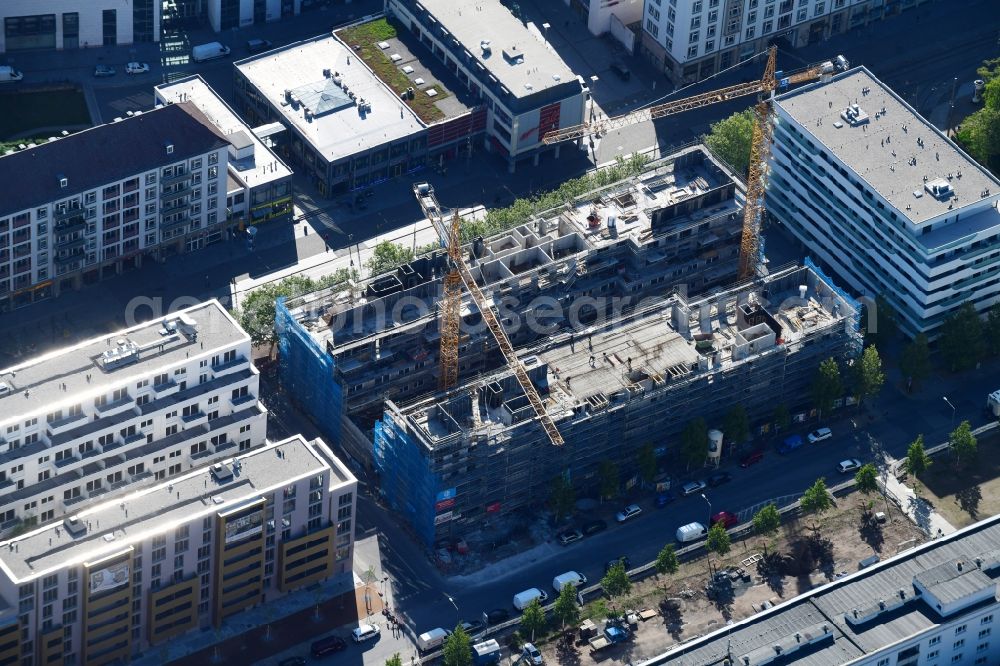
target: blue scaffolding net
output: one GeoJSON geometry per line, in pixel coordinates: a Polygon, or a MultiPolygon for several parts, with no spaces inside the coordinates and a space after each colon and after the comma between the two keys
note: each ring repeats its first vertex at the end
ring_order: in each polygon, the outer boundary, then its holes
{"type": "Polygon", "coordinates": [[[333,444],[340,444],[340,425],[343,406],[343,396],[341,388],[334,376],[334,361],[292,315],[286,306],[286,297],[279,297],[276,304],[275,328],[278,336],[279,366],[282,384],[290,397],[305,413],[309,414],[326,439],[333,444]]]}
{"type": "Polygon", "coordinates": [[[441,522],[452,519],[452,514],[449,510],[454,503],[454,493],[438,490],[439,479],[430,468],[428,459],[421,453],[421,448],[387,412],[374,426],[374,462],[380,478],[380,488],[386,502],[396,511],[403,515],[427,546],[433,548],[436,521],[441,522]]]}

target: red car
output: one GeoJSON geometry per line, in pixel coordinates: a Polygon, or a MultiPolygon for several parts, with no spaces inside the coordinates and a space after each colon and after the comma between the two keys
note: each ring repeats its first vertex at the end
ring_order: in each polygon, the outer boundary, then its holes
{"type": "Polygon", "coordinates": [[[760,450],[756,450],[747,454],[740,459],[740,467],[746,468],[763,460],[764,452],[760,450]]]}
{"type": "Polygon", "coordinates": [[[711,516],[711,525],[715,525],[717,523],[723,523],[726,529],[733,527],[739,523],[737,516],[727,511],[721,511],[711,516]]]}

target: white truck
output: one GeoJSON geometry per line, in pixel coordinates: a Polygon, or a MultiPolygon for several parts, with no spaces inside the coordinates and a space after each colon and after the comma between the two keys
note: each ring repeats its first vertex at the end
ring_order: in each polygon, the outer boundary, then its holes
{"type": "Polygon", "coordinates": [[[993,418],[1000,418],[1000,389],[989,394],[987,400],[986,409],[993,418]]]}
{"type": "Polygon", "coordinates": [[[0,83],[11,82],[20,82],[23,78],[23,74],[10,66],[3,65],[5,66],[0,66],[0,83]]]}
{"type": "Polygon", "coordinates": [[[201,63],[205,61],[224,57],[230,55],[230,48],[218,42],[209,43],[197,45],[192,48],[192,61],[201,63]]]}

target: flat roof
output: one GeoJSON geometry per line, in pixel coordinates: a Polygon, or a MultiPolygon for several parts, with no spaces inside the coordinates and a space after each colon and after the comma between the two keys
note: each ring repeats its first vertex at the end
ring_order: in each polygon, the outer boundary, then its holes
{"type": "Polygon", "coordinates": [[[252,450],[221,463],[234,472],[232,478],[223,482],[218,481],[208,466],[82,511],[75,517],[88,528],[76,537],[66,529],[64,522],[54,523],[0,544],[0,565],[11,579],[19,582],[44,575],[53,570],[85,562],[91,562],[117,553],[156,534],[170,533],[178,526],[217,512],[235,509],[298,479],[331,470],[331,487],[338,487],[355,479],[331,468],[327,457],[332,455],[322,440],[307,441],[299,434],[252,450]],[[239,460],[238,469],[232,467],[235,458],[239,460]]]}
{"type": "Polygon", "coordinates": [[[251,188],[293,175],[292,170],[257,137],[253,132],[211,87],[197,74],[159,85],[154,88],[157,99],[166,102],[189,102],[201,111],[204,116],[220,130],[237,150],[245,150],[252,147],[252,155],[238,160],[230,153],[229,164],[230,175],[234,173],[246,186],[251,188]]]}
{"type": "Polygon", "coordinates": [[[249,341],[249,337],[216,299],[214,299],[126,329],[81,342],[0,370],[0,381],[8,387],[0,396],[0,422],[15,421],[34,414],[41,414],[89,400],[108,391],[109,386],[125,386],[132,382],[153,376],[162,368],[168,368],[202,356],[209,357],[219,351],[249,341]],[[106,370],[98,361],[105,353],[121,347],[119,341],[134,343],[138,347],[137,360],[106,370]],[[180,331],[169,333],[164,330],[164,322],[177,320],[183,314],[193,322],[196,333],[195,339],[180,331]]]}
{"type": "Polygon", "coordinates": [[[776,97],[774,103],[853,171],[915,225],[976,203],[985,198],[982,193],[988,189],[992,196],[1000,195],[1000,182],[980,166],[863,66],[836,76],[826,82],[819,82],[776,97]],[[925,176],[928,183],[943,178],[955,192],[946,200],[937,199],[925,190],[925,176]],[[868,120],[853,126],[841,113],[855,103],[868,120]]]}
{"type": "Polygon", "coordinates": [[[328,161],[332,162],[371,148],[413,135],[425,127],[409,107],[400,100],[363,62],[354,52],[333,35],[325,34],[237,63],[236,67],[279,113],[283,122],[294,127],[328,161]],[[333,73],[337,73],[350,92],[371,105],[371,111],[364,113],[352,102],[341,105],[342,88],[334,83],[333,73]],[[303,102],[288,103],[285,90],[293,92],[303,102]],[[330,69],[331,78],[324,76],[324,69],[330,69]],[[306,119],[306,109],[310,110],[311,120],[306,119]]]}
{"type": "Polygon", "coordinates": [[[473,59],[489,72],[517,98],[527,97],[538,92],[576,79],[576,75],[550,45],[546,43],[540,29],[532,23],[524,24],[497,0],[474,0],[470,2],[457,2],[453,0],[420,0],[420,4],[472,54],[473,59]],[[483,41],[489,41],[489,54],[480,47],[483,41]]]}
{"type": "Polygon", "coordinates": [[[799,631],[802,623],[811,620],[827,627],[813,642],[801,641],[791,650],[785,650],[783,663],[805,664],[809,666],[834,666],[874,653],[961,616],[967,611],[983,607],[978,602],[957,610],[947,618],[942,617],[914,584],[932,582],[936,601],[943,596],[958,599],[969,598],[970,593],[985,591],[990,602],[997,603],[996,582],[1000,574],[997,555],[1000,544],[1000,516],[994,516],[952,534],[937,538],[873,566],[802,594],[771,609],[674,648],[645,662],[641,666],[720,663],[728,654],[739,664],[745,654],[752,657],[749,664],[766,663],[775,657],[773,646],[799,631]],[[962,571],[963,564],[968,575],[953,575],[954,570],[962,571]],[[947,588],[953,584],[955,589],[952,595],[947,588]]]}

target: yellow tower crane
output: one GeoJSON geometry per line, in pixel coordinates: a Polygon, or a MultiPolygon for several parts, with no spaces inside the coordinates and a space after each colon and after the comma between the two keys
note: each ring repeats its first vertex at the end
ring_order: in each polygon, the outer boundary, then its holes
{"type": "Polygon", "coordinates": [[[836,70],[847,69],[848,63],[842,57],[787,74],[776,73],[776,48],[772,46],[769,51],[764,74],[760,81],[744,83],[657,105],[622,115],[549,132],[541,139],[546,145],[596,135],[603,135],[612,130],[757,93],[760,97],[754,108],[754,123],[738,275],[740,279],[755,278],[761,267],[760,223],[763,215],[767,173],[765,167],[765,162],[770,152],[771,138],[771,98],[776,88],[815,80],[836,70]]]}

